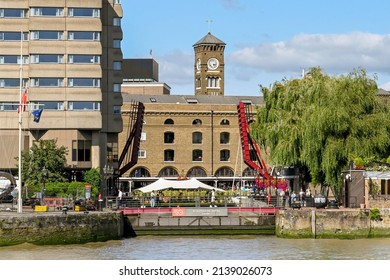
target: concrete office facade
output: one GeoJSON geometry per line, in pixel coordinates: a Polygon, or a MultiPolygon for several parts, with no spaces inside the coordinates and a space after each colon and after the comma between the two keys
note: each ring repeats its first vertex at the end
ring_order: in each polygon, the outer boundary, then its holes
{"type": "Polygon", "coordinates": [[[15,171],[18,152],[18,115],[17,111],[22,91],[27,91],[28,105],[22,119],[23,148],[28,149],[34,141],[45,139],[57,139],[57,143],[68,148],[67,164],[69,171],[81,175],[81,171],[110,164],[115,168],[118,155],[118,135],[122,130],[121,106],[122,62],[121,42],[123,35],[121,27],[122,9],[119,0],[18,0],[0,0],[0,149],[3,155],[0,159],[0,169],[15,171]],[[39,123],[33,121],[32,111],[43,107],[43,112],[39,123]]]}

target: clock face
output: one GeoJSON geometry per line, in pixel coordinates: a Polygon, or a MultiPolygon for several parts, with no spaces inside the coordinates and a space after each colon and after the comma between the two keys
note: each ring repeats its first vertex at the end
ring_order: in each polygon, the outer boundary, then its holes
{"type": "Polygon", "coordinates": [[[198,58],[196,62],[196,66],[197,70],[200,70],[201,66],[201,60],[198,58]]]}
{"type": "Polygon", "coordinates": [[[211,58],[209,59],[207,64],[209,69],[213,70],[217,69],[219,65],[219,61],[215,58],[211,58]]]}

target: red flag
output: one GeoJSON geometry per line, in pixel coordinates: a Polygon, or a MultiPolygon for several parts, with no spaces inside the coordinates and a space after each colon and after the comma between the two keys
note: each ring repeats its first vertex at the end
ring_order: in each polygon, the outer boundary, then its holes
{"type": "Polygon", "coordinates": [[[28,101],[27,98],[27,89],[25,89],[22,95],[21,99],[21,103],[19,107],[18,108],[18,113],[20,112],[20,108],[22,108],[22,112],[24,112],[26,109],[26,105],[28,101]]]}

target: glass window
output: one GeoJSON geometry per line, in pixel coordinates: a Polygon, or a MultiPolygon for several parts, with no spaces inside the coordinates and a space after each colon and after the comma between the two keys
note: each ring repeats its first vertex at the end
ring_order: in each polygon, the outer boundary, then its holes
{"type": "Polygon", "coordinates": [[[18,78],[7,78],[1,79],[0,77],[0,87],[3,88],[16,88],[20,87],[20,79],[18,78]]]}
{"type": "Polygon", "coordinates": [[[135,170],[131,171],[130,176],[131,177],[150,177],[150,175],[149,171],[148,171],[144,168],[136,168],[135,170]]]}
{"type": "Polygon", "coordinates": [[[72,143],[72,161],[91,161],[91,153],[92,141],[90,140],[73,140],[72,143]]]}
{"type": "Polygon", "coordinates": [[[166,167],[164,168],[158,173],[158,177],[177,177],[178,175],[178,174],[177,170],[171,167],[166,167]]]}
{"type": "Polygon", "coordinates": [[[224,168],[226,167],[218,169],[216,173],[215,174],[216,177],[232,177],[234,176],[234,172],[229,168],[224,168]]]}
{"type": "Polygon", "coordinates": [[[174,133],[172,132],[165,132],[164,135],[164,143],[167,144],[173,144],[174,142],[174,133]]]}
{"type": "Polygon", "coordinates": [[[121,106],[115,105],[113,107],[113,114],[116,115],[121,115],[121,106]]]}
{"type": "Polygon", "coordinates": [[[200,119],[196,119],[191,123],[194,125],[202,125],[202,121],[200,119]]]}
{"type": "Polygon", "coordinates": [[[164,161],[174,161],[174,150],[170,150],[171,149],[167,150],[164,150],[164,161]]]}
{"type": "Polygon", "coordinates": [[[121,18],[113,18],[113,26],[121,26],[121,18]]]}
{"type": "Polygon", "coordinates": [[[31,31],[31,40],[63,40],[64,36],[64,32],[62,31],[31,31]]]}
{"type": "Polygon", "coordinates": [[[86,31],[69,31],[68,34],[68,39],[71,40],[100,40],[100,32],[86,31]]]}
{"type": "Polygon", "coordinates": [[[64,84],[64,79],[62,78],[31,78],[31,87],[62,87],[64,84]]]}
{"type": "Polygon", "coordinates": [[[25,18],[27,15],[27,10],[23,9],[15,9],[9,8],[11,9],[4,8],[6,9],[0,9],[0,17],[9,18],[25,18]]]}
{"type": "Polygon", "coordinates": [[[146,150],[139,149],[138,154],[138,158],[146,158],[146,150]]]}
{"type": "MultiPolygon", "coordinates": [[[[0,64],[20,64],[20,55],[7,55],[1,56],[0,54],[0,64]]],[[[23,62],[23,64],[28,64],[29,62],[29,57],[27,56],[22,56],[23,62]]]]}
{"type": "Polygon", "coordinates": [[[106,146],[107,154],[107,162],[117,162],[118,160],[118,143],[116,142],[107,142],[107,148],[106,146]]]}
{"type": "MultiPolygon", "coordinates": [[[[20,32],[0,32],[0,40],[7,41],[20,41],[22,37],[22,33],[20,32]]],[[[28,38],[28,33],[23,33],[23,40],[27,40],[28,38]]]]}
{"type": "Polygon", "coordinates": [[[192,161],[202,161],[202,152],[203,154],[202,150],[196,149],[197,150],[193,150],[192,153],[192,161]]]}
{"type": "Polygon", "coordinates": [[[60,8],[52,7],[32,7],[31,10],[31,16],[54,16],[52,17],[59,16],[63,16],[64,14],[64,8],[58,7],[60,8]]]}
{"type": "Polygon", "coordinates": [[[197,167],[193,167],[195,168],[191,168],[188,173],[187,173],[189,177],[207,177],[207,175],[204,169],[197,167]]]}
{"type": "Polygon", "coordinates": [[[99,111],[100,109],[100,104],[99,102],[85,101],[69,101],[68,104],[68,110],[84,110],[99,111]]]}
{"type": "Polygon", "coordinates": [[[117,92],[115,93],[121,92],[121,84],[113,84],[113,92],[117,92]]]}
{"type": "Polygon", "coordinates": [[[17,102],[8,102],[4,103],[0,103],[0,111],[16,111],[18,109],[19,105],[19,103],[17,102]]]}
{"type": "Polygon", "coordinates": [[[120,71],[122,66],[122,63],[118,61],[114,61],[113,64],[113,70],[120,71]]]}
{"type": "Polygon", "coordinates": [[[34,63],[55,63],[55,64],[64,62],[64,55],[58,54],[32,54],[31,57],[31,62],[34,63]]]}
{"type": "Polygon", "coordinates": [[[202,133],[200,132],[193,132],[192,135],[192,143],[195,144],[202,144],[202,133]]]}
{"type": "Polygon", "coordinates": [[[114,4],[121,4],[121,0],[114,0],[114,4]]]}
{"type": "Polygon", "coordinates": [[[230,150],[221,150],[220,153],[220,161],[230,161],[230,150]]]}
{"type": "Polygon", "coordinates": [[[113,39],[113,48],[117,48],[120,49],[121,47],[121,40],[119,40],[115,39],[114,41],[113,39]]]}
{"type": "Polygon", "coordinates": [[[92,78],[69,78],[68,81],[68,86],[71,87],[100,87],[100,79],[92,78]]]}
{"type": "Polygon", "coordinates": [[[221,125],[229,125],[230,124],[229,120],[225,119],[223,119],[220,124],[221,125]]]}
{"type": "Polygon", "coordinates": [[[71,17],[100,17],[100,9],[90,8],[69,8],[68,11],[68,15],[71,17]]]}
{"type": "Polygon", "coordinates": [[[222,132],[220,135],[220,144],[228,144],[230,140],[230,133],[226,132],[222,132]]]}
{"type": "Polygon", "coordinates": [[[164,122],[164,124],[169,125],[173,125],[174,123],[175,122],[171,119],[166,119],[164,122]]]}
{"type": "Polygon", "coordinates": [[[36,102],[38,101],[34,101],[30,103],[32,105],[32,109],[35,110],[44,108],[42,109],[46,110],[64,110],[64,102],[62,101],[42,101],[36,102]]]}
{"type": "Polygon", "coordinates": [[[68,58],[68,63],[81,64],[99,64],[100,62],[100,56],[98,55],[81,55],[77,54],[79,55],[69,55],[68,58]]]}

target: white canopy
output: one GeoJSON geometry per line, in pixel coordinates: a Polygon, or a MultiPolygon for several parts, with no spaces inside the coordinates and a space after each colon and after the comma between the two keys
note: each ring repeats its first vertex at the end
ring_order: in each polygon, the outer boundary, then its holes
{"type": "Polygon", "coordinates": [[[144,187],[137,189],[138,190],[145,193],[153,191],[157,191],[165,189],[205,189],[219,191],[224,191],[224,190],[210,186],[199,181],[195,178],[192,178],[188,180],[169,180],[161,178],[156,181],[144,187]]]}

